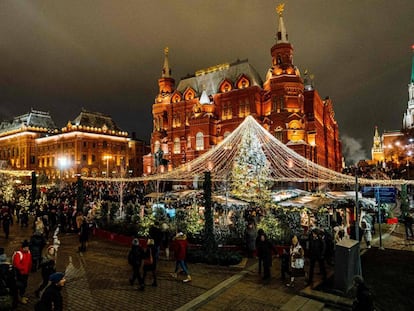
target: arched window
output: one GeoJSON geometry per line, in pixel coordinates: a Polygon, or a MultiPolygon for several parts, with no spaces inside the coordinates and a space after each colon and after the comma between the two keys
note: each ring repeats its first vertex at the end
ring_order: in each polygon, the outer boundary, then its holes
{"type": "Polygon", "coordinates": [[[196,150],[204,150],[204,136],[202,132],[198,132],[196,135],[196,150]]]}
{"type": "Polygon", "coordinates": [[[180,152],[180,139],[181,138],[178,137],[174,138],[173,153],[175,154],[179,154],[180,152]]]}

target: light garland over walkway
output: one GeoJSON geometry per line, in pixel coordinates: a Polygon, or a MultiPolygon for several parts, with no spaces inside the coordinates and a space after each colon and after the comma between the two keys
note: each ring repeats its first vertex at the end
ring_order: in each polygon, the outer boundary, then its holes
{"type": "MultiPolygon", "coordinates": [[[[317,164],[301,156],[278,140],[259,124],[252,116],[248,116],[236,129],[217,146],[190,162],[184,164],[168,172],[136,178],[99,178],[87,177],[82,179],[89,180],[113,182],[154,181],[175,181],[190,182],[197,178],[202,181],[205,171],[211,171],[212,181],[228,181],[234,163],[237,159],[243,136],[250,135],[259,141],[265,155],[269,164],[269,180],[276,182],[306,182],[323,183],[346,184],[355,184],[355,177],[334,171],[317,164]]],[[[358,181],[360,185],[386,185],[393,186],[405,184],[414,184],[414,180],[371,179],[359,178],[358,181]]]]}

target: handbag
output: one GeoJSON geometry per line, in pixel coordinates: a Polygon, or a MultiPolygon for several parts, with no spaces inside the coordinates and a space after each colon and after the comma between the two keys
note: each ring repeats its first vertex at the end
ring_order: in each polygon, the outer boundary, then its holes
{"type": "Polygon", "coordinates": [[[153,264],[153,260],[152,253],[151,249],[149,249],[149,257],[144,259],[144,266],[148,265],[152,265],[153,264]]]}
{"type": "Polygon", "coordinates": [[[294,268],[297,269],[303,269],[304,267],[304,258],[296,258],[294,264],[294,268]]]}

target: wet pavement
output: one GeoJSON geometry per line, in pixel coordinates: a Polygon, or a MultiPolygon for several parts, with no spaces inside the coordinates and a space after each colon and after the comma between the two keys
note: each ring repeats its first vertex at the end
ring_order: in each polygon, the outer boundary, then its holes
{"type": "MultiPolygon", "coordinates": [[[[145,291],[138,291],[136,286],[131,286],[128,281],[131,271],[127,261],[128,247],[92,236],[87,251],[83,253],[78,253],[78,235],[72,234],[59,234],[60,244],[57,263],[58,271],[65,271],[67,282],[62,293],[64,298],[64,310],[78,311],[109,310],[199,310],[207,311],[220,310],[305,310],[298,295],[312,297],[318,293],[305,285],[305,278],[298,278],[295,288],[287,288],[280,277],[280,260],[276,256],[273,261],[272,278],[268,284],[263,283],[258,273],[256,259],[246,259],[237,267],[212,266],[203,264],[188,264],[193,281],[189,283],[183,283],[172,278],[169,274],[175,269],[175,262],[161,258],[158,265],[158,286],[153,288],[151,275],[147,276],[145,291]],[[289,307],[295,304],[299,307],[289,307]]],[[[413,250],[414,240],[405,240],[401,234],[404,230],[404,226],[398,225],[389,226],[383,236],[383,247],[388,248],[413,250]]],[[[5,248],[8,256],[20,247],[22,240],[31,238],[32,228],[22,228],[15,224],[12,228],[9,240],[5,240],[3,235],[0,235],[0,246],[5,248]]],[[[40,272],[30,273],[27,295],[30,299],[27,305],[19,305],[18,310],[33,310],[36,299],[34,292],[41,280],[40,272]]],[[[321,307],[312,310],[338,310],[333,307],[321,307]]],[[[315,285],[319,282],[320,275],[315,275],[315,285]]],[[[373,242],[374,247],[378,245],[377,235],[373,242]]],[[[315,301],[308,301],[308,306],[315,301]]]]}

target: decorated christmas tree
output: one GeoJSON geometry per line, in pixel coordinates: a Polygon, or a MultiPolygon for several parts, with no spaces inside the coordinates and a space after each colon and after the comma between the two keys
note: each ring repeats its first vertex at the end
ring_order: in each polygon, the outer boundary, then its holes
{"type": "Polygon", "coordinates": [[[243,135],[239,149],[239,152],[234,162],[231,174],[231,194],[236,198],[263,206],[271,200],[270,189],[272,183],[269,179],[269,164],[264,153],[259,140],[252,131],[246,131],[243,135]]]}

